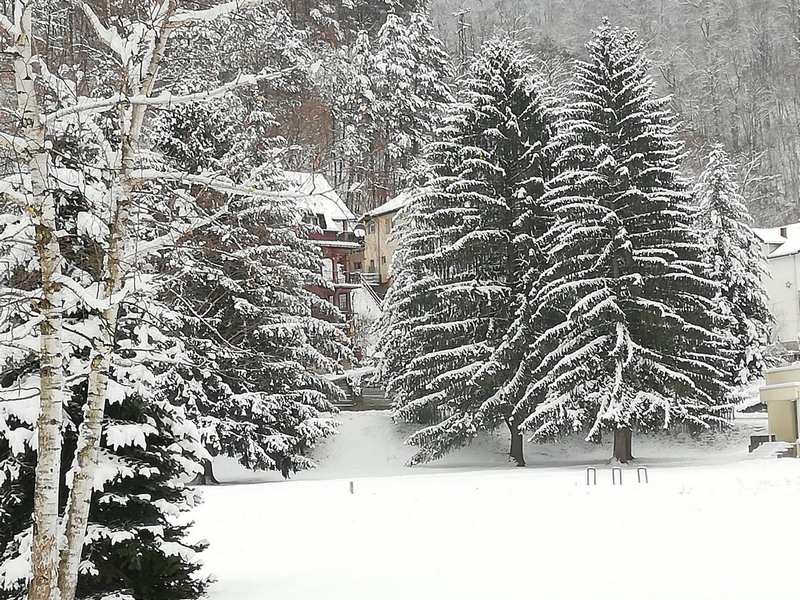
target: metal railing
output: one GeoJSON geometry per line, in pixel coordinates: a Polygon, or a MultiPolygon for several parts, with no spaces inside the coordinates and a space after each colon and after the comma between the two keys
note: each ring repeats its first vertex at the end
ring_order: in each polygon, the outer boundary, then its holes
{"type": "Polygon", "coordinates": [[[383,302],[382,298],[378,295],[373,286],[380,283],[379,274],[375,273],[358,273],[362,287],[366,290],[370,296],[379,308],[382,308],[383,302]],[[368,276],[375,276],[373,277],[366,277],[368,276]]]}
{"type": "Polygon", "coordinates": [[[369,285],[380,285],[381,281],[380,280],[380,274],[371,272],[360,273],[362,283],[369,285]]]}

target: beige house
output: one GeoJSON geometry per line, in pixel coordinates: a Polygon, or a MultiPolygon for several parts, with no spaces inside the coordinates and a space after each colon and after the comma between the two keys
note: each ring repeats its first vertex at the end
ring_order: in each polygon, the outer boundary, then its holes
{"type": "Polygon", "coordinates": [[[760,399],[768,407],[768,433],[777,442],[784,442],[797,447],[800,428],[800,422],[798,418],[798,402],[800,398],[800,363],[784,367],[766,370],[766,385],[760,389],[760,399]]]}
{"type": "Polygon", "coordinates": [[[410,195],[403,193],[395,198],[367,213],[361,218],[365,230],[364,239],[364,253],[362,271],[366,280],[373,285],[384,285],[390,281],[393,256],[399,242],[394,235],[397,214],[410,201],[410,195]]]}

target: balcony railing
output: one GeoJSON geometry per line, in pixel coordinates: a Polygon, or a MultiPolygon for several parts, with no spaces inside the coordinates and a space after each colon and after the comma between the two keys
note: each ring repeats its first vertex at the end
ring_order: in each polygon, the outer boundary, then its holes
{"type": "Polygon", "coordinates": [[[363,238],[359,238],[352,232],[338,232],[328,230],[310,234],[311,239],[319,241],[333,241],[355,243],[363,244],[363,238]]]}
{"type": "Polygon", "coordinates": [[[348,283],[357,284],[376,285],[380,285],[380,273],[359,272],[357,271],[348,273],[348,283]]]}

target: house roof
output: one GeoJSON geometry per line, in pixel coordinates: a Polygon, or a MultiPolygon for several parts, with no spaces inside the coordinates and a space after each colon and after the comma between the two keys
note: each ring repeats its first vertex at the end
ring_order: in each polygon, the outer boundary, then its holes
{"type": "Polygon", "coordinates": [[[364,217],[375,217],[399,211],[409,203],[411,199],[411,194],[407,192],[401,192],[399,195],[365,214],[364,217]]]}
{"type": "Polygon", "coordinates": [[[767,258],[777,258],[800,253],[800,223],[792,223],[781,227],[765,228],[754,228],[753,231],[760,240],[765,244],[779,246],[767,254],[767,258]]]}
{"type": "Polygon", "coordinates": [[[779,245],[784,243],[788,240],[781,234],[779,226],[774,228],[753,228],[752,230],[757,237],[765,244],[777,244],[779,245]]]}
{"type": "Polygon", "coordinates": [[[355,221],[356,217],[345,204],[324,176],[319,173],[298,172],[288,171],[284,173],[293,191],[304,196],[298,200],[302,206],[314,214],[324,214],[329,227],[337,222],[350,221],[355,221]]]}

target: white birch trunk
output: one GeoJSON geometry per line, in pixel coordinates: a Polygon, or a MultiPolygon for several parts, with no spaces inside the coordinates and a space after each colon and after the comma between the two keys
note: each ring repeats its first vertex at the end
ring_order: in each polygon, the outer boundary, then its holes
{"type": "MultiPolygon", "coordinates": [[[[84,411],[84,420],[80,427],[71,487],[66,510],[65,545],[61,552],[58,583],[61,600],[74,600],[81,557],[83,549],[98,461],[110,369],[115,341],[115,334],[119,313],[119,303],[112,302],[112,297],[122,289],[126,273],[124,259],[128,243],[131,206],[135,190],[131,175],[135,168],[134,158],[137,152],[147,106],[133,106],[120,108],[119,120],[122,145],[118,167],[120,175],[119,185],[112,185],[112,205],[115,209],[113,222],[110,227],[109,249],[106,259],[107,277],[104,288],[105,299],[109,301],[109,308],[103,311],[103,325],[100,339],[95,340],[95,347],[91,355],[88,385],[87,404],[84,411]]],[[[144,79],[139,85],[133,85],[130,92],[151,95],[159,64],[163,56],[171,28],[167,17],[159,32],[144,79]]],[[[169,2],[168,15],[176,11],[176,2],[169,2]]]]}
{"type": "MultiPolygon", "coordinates": [[[[61,552],[58,582],[61,600],[73,600],[76,592],[78,574],[88,521],[98,461],[110,369],[119,310],[119,303],[112,303],[102,314],[103,318],[99,338],[95,339],[90,359],[87,393],[87,403],[84,409],[84,419],[79,429],[79,435],[73,469],[73,477],[66,510],[65,544],[61,552]]],[[[123,253],[126,238],[129,207],[118,204],[117,213],[111,232],[110,248],[107,258],[108,277],[105,283],[104,294],[108,299],[121,288],[123,273],[120,257],[123,253]]]]}
{"type": "Polygon", "coordinates": [[[15,5],[15,22],[21,31],[15,45],[16,56],[14,62],[15,82],[19,109],[22,114],[25,137],[29,142],[27,161],[31,179],[33,201],[31,206],[36,220],[36,248],[41,268],[42,296],[39,307],[43,320],[40,326],[40,412],[38,420],[38,444],[35,477],[31,564],[32,576],[28,593],[29,600],[58,600],[59,594],[57,585],[59,525],[58,503],[61,457],[61,431],[63,382],[62,359],[62,303],[60,286],[57,282],[62,270],[62,260],[57,235],[55,200],[48,190],[48,156],[45,147],[45,129],[41,121],[32,68],[32,34],[31,2],[17,1],[15,5]]]}
{"type": "MultiPolygon", "coordinates": [[[[127,66],[125,98],[139,98],[138,102],[122,103],[119,116],[121,149],[115,171],[120,174],[112,190],[114,219],[110,227],[109,249],[106,259],[107,278],[103,289],[109,307],[103,313],[103,327],[100,339],[96,340],[90,363],[87,404],[79,434],[71,488],[66,509],[65,545],[61,552],[58,583],[62,600],[74,600],[80,562],[88,520],[99,452],[110,368],[114,349],[114,339],[119,313],[119,304],[112,299],[122,288],[127,272],[126,261],[130,235],[129,226],[133,200],[137,187],[143,180],[136,176],[137,169],[135,159],[139,150],[141,132],[148,107],[165,103],[187,102],[213,96],[236,86],[256,82],[251,77],[233,85],[229,84],[196,98],[192,96],[176,97],[169,95],[152,102],[141,100],[152,98],[154,85],[170,34],[176,27],[200,20],[211,20],[235,11],[243,6],[258,4],[262,0],[238,0],[206,10],[178,12],[176,0],[169,0],[161,5],[160,12],[153,21],[159,23],[158,34],[145,51],[141,64],[127,66]]],[[[86,3],[80,2],[81,6],[101,38],[111,37],[86,3]]],[[[93,105],[65,110],[62,114],[69,114],[71,110],[92,112],[93,105]]]]}

